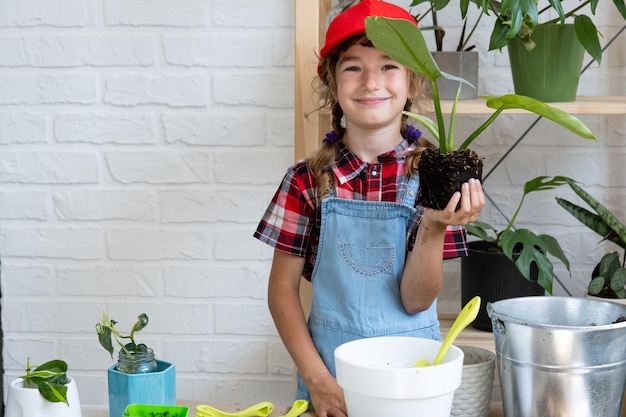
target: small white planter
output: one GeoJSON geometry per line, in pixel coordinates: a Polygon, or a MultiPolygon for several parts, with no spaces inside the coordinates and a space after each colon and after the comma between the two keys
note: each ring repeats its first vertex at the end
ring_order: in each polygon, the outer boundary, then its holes
{"type": "Polygon", "coordinates": [[[7,402],[4,415],[6,417],[35,417],[39,416],[52,417],[81,417],[81,410],[78,392],[74,379],[69,377],[67,396],[69,406],[61,402],[53,403],[46,400],[41,396],[37,388],[25,388],[23,379],[19,378],[12,381],[8,387],[7,402]]]}
{"type": "Polygon", "coordinates": [[[464,353],[462,382],[460,387],[455,392],[451,413],[451,417],[487,417],[489,410],[492,395],[495,372],[495,366],[496,354],[489,350],[480,347],[472,346],[458,346],[464,353]]]}
{"type": "Polygon", "coordinates": [[[337,381],[344,391],[348,415],[360,417],[411,416],[449,417],[455,390],[460,386],[463,361],[463,352],[453,345],[440,365],[418,368],[412,367],[418,359],[423,358],[432,363],[441,345],[439,341],[410,337],[374,337],[349,342],[338,347],[335,351],[337,381]]]}

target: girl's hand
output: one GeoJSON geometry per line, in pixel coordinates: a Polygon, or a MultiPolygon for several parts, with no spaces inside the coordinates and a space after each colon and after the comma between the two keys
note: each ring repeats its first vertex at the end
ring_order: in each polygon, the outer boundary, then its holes
{"type": "Polygon", "coordinates": [[[463,184],[461,188],[461,192],[456,192],[451,198],[445,209],[440,211],[438,210],[426,209],[424,216],[424,221],[440,223],[440,225],[451,225],[455,226],[467,224],[476,221],[485,204],[485,196],[480,181],[472,178],[468,182],[463,184]],[[457,210],[454,209],[459,206],[457,210]]]}
{"type": "Polygon", "coordinates": [[[329,374],[321,380],[316,382],[315,386],[308,386],[312,401],[314,410],[317,417],[347,417],[346,407],[342,388],[338,385],[335,378],[329,374]]]}

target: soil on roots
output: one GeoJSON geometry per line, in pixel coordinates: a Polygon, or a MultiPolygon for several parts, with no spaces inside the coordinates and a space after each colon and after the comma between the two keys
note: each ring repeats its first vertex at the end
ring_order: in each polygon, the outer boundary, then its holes
{"type": "Polygon", "coordinates": [[[483,161],[474,151],[467,149],[454,151],[444,154],[440,153],[438,149],[425,149],[422,154],[418,166],[420,184],[418,202],[426,207],[441,210],[445,208],[453,194],[461,189],[461,185],[471,178],[482,180],[483,161]]]}

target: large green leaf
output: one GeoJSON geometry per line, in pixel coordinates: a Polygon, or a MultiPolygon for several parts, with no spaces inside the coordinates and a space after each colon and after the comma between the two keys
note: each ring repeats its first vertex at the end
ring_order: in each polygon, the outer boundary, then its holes
{"type": "Polygon", "coordinates": [[[417,26],[403,19],[390,19],[373,16],[366,18],[366,34],[376,48],[382,50],[391,58],[416,73],[424,75],[432,82],[441,77],[474,87],[471,83],[464,79],[454,75],[442,72],[436,63],[432,55],[421,31],[417,26]]]}
{"type": "Polygon", "coordinates": [[[433,58],[430,52],[426,42],[419,28],[410,22],[402,19],[391,19],[374,16],[365,19],[367,37],[371,40],[375,47],[383,51],[391,58],[416,73],[424,75],[432,82],[443,75],[433,58]]]}
{"type": "Polygon", "coordinates": [[[495,19],[494,26],[491,33],[490,38],[488,50],[490,51],[498,49],[499,50],[506,46],[510,40],[507,36],[509,30],[508,26],[504,25],[502,21],[498,19],[495,19]]]}
{"type": "Polygon", "coordinates": [[[524,96],[512,94],[508,94],[500,97],[488,96],[486,104],[489,108],[506,110],[509,109],[523,109],[535,113],[558,124],[585,139],[597,140],[588,127],[578,118],[564,111],[535,99],[524,96]]]}
{"type": "Polygon", "coordinates": [[[502,232],[501,239],[502,250],[507,257],[514,262],[521,274],[527,279],[531,280],[531,264],[535,263],[538,269],[538,284],[550,294],[552,294],[553,271],[553,265],[547,255],[551,255],[560,260],[566,267],[569,272],[570,264],[559,244],[554,238],[548,235],[538,235],[527,229],[519,229],[517,230],[506,230],[502,232]],[[517,248],[520,252],[519,257],[515,261],[514,254],[517,248]]]}
{"type": "Polygon", "coordinates": [[[598,35],[597,29],[591,18],[585,15],[577,15],[574,21],[574,27],[577,38],[580,41],[584,48],[591,57],[600,64],[602,57],[602,51],[598,35]]]}

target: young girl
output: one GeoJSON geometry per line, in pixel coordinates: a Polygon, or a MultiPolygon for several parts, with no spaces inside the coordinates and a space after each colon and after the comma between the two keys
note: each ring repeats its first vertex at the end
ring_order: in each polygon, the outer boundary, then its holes
{"type": "Polygon", "coordinates": [[[470,180],[453,196],[444,210],[425,209],[416,202],[419,180],[416,168],[420,153],[429,144],[416,129],[407,125],[403,110],[408,110],[420,91],[420,78],[372,46],[365,36],[364,18],[368,16],[381,16],[415,21],[404,8],[379,0],[364,0],[336,17],[329,26],[324,47],[320,50],[319,78],[327,88],[326,105],[332,109],[333,128],[314,157],[299,163],[289,169],[257,229],[255,237],[275,248],[268,290],[269,307],[279,333],[298,370],[297,398],[310,399],[318,417],[346,417],[346,408],[342,391],[335,380],[334,349],[341,344],[359,338],[388,335],[441,338],[436,311],[436,297],[442,285],[443,259],[466,255],[466,245],[463,225],[475,220],[484,206],[484,197],[480,181],[470,180]],[[313,292],[311,313],[307,324],[299,296],[300,277],[311,280],[313,292]]]}

